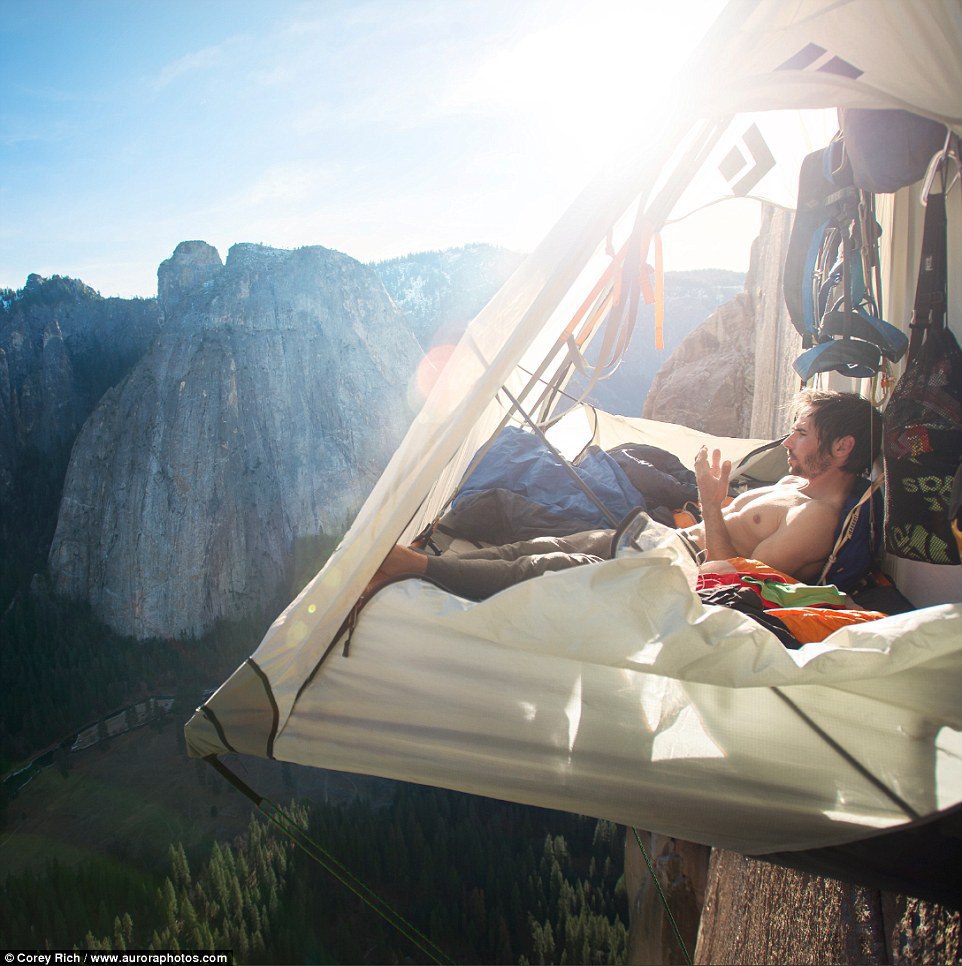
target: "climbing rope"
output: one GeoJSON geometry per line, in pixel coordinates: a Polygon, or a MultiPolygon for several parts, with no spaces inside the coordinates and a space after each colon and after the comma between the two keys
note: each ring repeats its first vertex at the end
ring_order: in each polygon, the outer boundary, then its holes
{"type": "Polygon", "coordinates": [[[391,925],[433,962],[440,965],[454,963],[434,943],[306,833],[279,806],[258,794],[213,755],[203,759],[253,802],[258,811],[293,842],[300,849],[391,925]]]}

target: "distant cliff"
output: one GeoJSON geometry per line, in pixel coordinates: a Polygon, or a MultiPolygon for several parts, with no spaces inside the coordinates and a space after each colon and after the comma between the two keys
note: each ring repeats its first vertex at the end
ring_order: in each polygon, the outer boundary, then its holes
{"type": "Polygon", "coordinates": [[[523,255],[495,246],[475,244],[448,250],[413,254],[372,264],[390,295],[404,314],[419,342],[425,350],[436,344],[457,341],[466,326],[523,260],[523,255]]]}
{"type": "MultiPolygon", "coordinates": [[[[629,416],[640,416],[656,375],[677,348],[718,306],[741,292],[745,281],[744,274],[731,271],[706,269],[665,273],[665,296],[664,349],[656,349],[654,326],[655,309],[653,305],[642,304],[639,308],[632,341],[627,348],[620,366],[608,377],[594,386],[588,401],[611,413],[629,416]]],[[[578,377],[572,380],[571,391],[576,393],[582,380],[578,377]]],[[[598,349],[597,345],[588,354],[589,360],[593,360],[598,349]]]]}
{"type": "Polygon", "coordinates": [[[159,331],[160,315],[156,300],[104,298],[78,280],[56,276],[46,280],[32,273],[21,291],[0,290],[0,610],[5,610],[11,599],[37,572],[43,570],[54,529],[65,470],[76,435],[106,389],[123,378],[159,331]]]}
{"type": "MultiPolygon", "coordinates": [[[[302,579],[312,573],[313,548],[339,537],[375,481],[419,403],[408,387],[424,350],[453,340],[520,263],[522,255],[483,244],[407,256],[369,266],[319,246],[288,252],[245,243],[231,248],[225,265],[214,248],[200,241],[182,243],[159,270],[157,299],[105,299],[77,280],[31,276],[22,292],[0,292],[0,515],[3,556],[3,602],[46,566],[58,595],[87,602],[113,629],[139,637],[197,635],[219,619],[269,613],[287,601],[294,569],[302,579]]],[[[693,318],[720,302],[733,284],[732,274],[688,273],[669,294],[669,307],[687,304],[693,318]]],[[[641,378],[631,359],[623,367],[627,390],[636,394],[641,378]]]]}
{"type": "Polygon", "coordinates": [[[155,300],[105,299],[80,281],[57,276],[46,280],[32,273],[21,292],[0,292],[0,505],[12,497],[16,477],[27,452],[52,460],[68,453],[77,432],[107,387],[122,378],[153,340],[159,328],[160,316],[155,300]]]}
{"type": "Polygon", "coordinates": [[[768,205],[764,210],[760,234],[753,244],[751,262],[743,290],[733,294],[687,334],[662,364],[652,382],[643,408],[644,417],[677,423],[720,436],[773,438],[784,431],[785,407],[794,383],[782,373],[791,373],[790,362],[800,350],[801,341],[790,324],[782,296],[782,268],[791,226],[791,214],[768,205]]]}
{"type": "Polygon", "coordinates": [[[49,560],[55,592],[91,602],[95,612],[114,629],[140,637],[198,634],[221,618],[241,619],[261,610],[285,585],[297,539],[342,533],[410,421],[406,384],[421,353],[375,272],[345,255],[317,247],[285,251],[253,245],[235,245],[223,265],[216,251],[202,242],[183,242],[157,272],[163,325],[159,337],[122,384],[108,391],[83,428],[74,447],[49,560]]]}

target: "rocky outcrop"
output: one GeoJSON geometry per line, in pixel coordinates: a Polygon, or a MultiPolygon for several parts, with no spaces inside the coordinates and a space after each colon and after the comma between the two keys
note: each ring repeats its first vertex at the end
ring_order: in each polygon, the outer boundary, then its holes
{"type": "Polygon", "coordinates": [[[826,963],[891,964],[954,963],[962,962],[962,935],[959,912],[937,904],[857,886],[781,868],[729,852],[715,850],[711,859],[706,897],[695,961],[699,963],[826,963]]]}
{"type": "Polygon", "coordinates": [[[234,245],[224,265],[214,249],[202,242],[184,242],[157,271],[163,326],[160,336],[122,384],[107,392],[83,429],[73,450],[49,561],[54,588],[62,596],[90,600],[95,612],[115,630],[139,637],[200,634],[220,618],[243,619],[275,604],[288,576],[294,543],[300,538],[342,533],[410,421],[406,384],[419,356],[417,346],[375,273],[349,257],[318,247],[285,251],[253,245],[234,245]]]}
{"type": "Polygon", "coordinates": [[[750,266],[743,291],[717,309],[685,339],[655,375],[642,412],[645,417],[678,423],[720,436],[773,437],[782,431],[786,405],[792,393],[792,380],[779,374],[790,371],[790,361],[800,350],[800,340],[791,328],[781,295],[781,269],[791,227],[791,214],[769,206],[764,213],[760,235],[753,246],[750,266]]]}
{"type": "MultiPolygon", "coordinates": [[[[665,320],[662,336],[663,348],[657,348],[655,332],[655,307],[644,303],[639,305],[632,339],[625,350],[620,365],[592,387],[587,401],[611,413],[629,416],[640,416],[653,382],[662,367],[683,344],[686,338],[720,306],[737,295],[744,288],[745,274],[731,271],[705,269],[667,272],[664,279],[665,320]]],[[[575,374],[568,391],[577,396],[586,380],[575,374]]],[[[600,352],[599,338],[588,351],[589,361],[594,361],[600,352]]]]}
{"type": "Polygon", "coordinates": [[[720,436],[748,436],[754,387],[754,339],[755,321],[753,301],[749,293],[740,293],[712,313],[705,322],[687,337],[654,378],[643,412],[644,417],[681,424],[720,436]]]}
{"type": "Polygon", "coordinates": [[[625,846],[625,887],[630,900],[629,962],[638,964],[684,964],[696,948],[702,911],[705,901],[710,852],[708,847],[653,833],[638,832],[628,829],[625,846]],[[644,858],[643,847],[651,864],[651,872],[644,858]],[[671,911],[671,920],[666,912],[665,901],[671,911]]]}
{"type": "Polygon", "coordinates": [[[28,453],[62,467],[79,429],[106,388],[121,379],[149,345],[159,329],[159,312],[155,300],[105,299],[78,280],[56,276],[46,279],[32,273],[21,291],[7,292],[0,306],[0,504],[9,504],[15,499],[18,473],[28,453]]]}
{"type": "Polygon", "coordinates": [[[628,962],[640,966],[684,963],[686,952],[697,964],[853,963],[878,966],[889,964],[952,963],[962,962],[962,931],[959,912],[937,904],[795,871],[729,852],[641,833],[685,950],[681,946],[631,833],[626,840],[625,880],[631,903],[631,923],[628,962]]]}

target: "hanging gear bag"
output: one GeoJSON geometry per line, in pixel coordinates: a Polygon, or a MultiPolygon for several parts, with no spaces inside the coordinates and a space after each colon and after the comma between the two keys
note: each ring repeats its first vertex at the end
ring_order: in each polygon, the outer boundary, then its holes
{"type": "Polygon", "coordinates": [[[962,461],[962,351],[946,324],[946,240],[945,199],[942,193],[929,194],[923,237],[923,248],[916,296],[909,361],[886,410],[883,443],[886,485],[886,550],[902,558],[938,564],[959,565],[959,550],[950,526],[949,503],[954,477],[962,461]]]}

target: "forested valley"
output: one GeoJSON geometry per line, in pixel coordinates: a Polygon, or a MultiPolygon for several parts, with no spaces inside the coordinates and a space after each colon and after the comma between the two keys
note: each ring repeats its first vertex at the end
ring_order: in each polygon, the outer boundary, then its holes
{"type": "MultiPolygon", "coordinates": [[[[608,822],[396,782],[389,795],[330,802],[306,798],[286,806],[286,815],[307,837],[308,849],[333,858],[400,917],[400,929],[381,916],[264,817],[254,813],[246,832],[233,841],[206,834],[186,848],[180,841],[117,842],[116,847],[81,859],[48,846],[44,864],[11,872],[0,884],[0,946],[25,949],[230,949],[239,963],[387,963],[448,961],[496,963],[623,963],[626,954],[628,913],[622,876],[624,831],[608,822]]],[[[154,640],[138,642],[112,633],[85,608],[36,593],[17,593],[0,618],[2,675],[8,686],[0,717],[0,741],[6,769],[46,746],[67,789],[76,779],[67,737],[92,720],[149,694],[170,693],[179,699],[176,713],[151,725],[174,732],[181,749],[183,719],[205,688],[215,685],[254,649],[268,621],[220,625],[201,641],[154,640]]],[[[307,549],[291,583],[294,592],[331,550],[330,542],[307,549]]],[[[225,799],[241,795],[198,760],[203,786],[225,799]]],[[[0,827],[10,833],[9,813],[22,803],[4,798],[0,827]]],[[[138,796],[134,780],[118,773],[117,787],[138,796]]],[[[113,739],[84,754],[112,757],[113,739]]]]}
{"type": "Polygon", "coordinates": [[[302,849],[264,818],[252,817],[248,830],[233,843],[213,843],[201,854],[187,854],[180,843],[171,844],[166,861],[155,868],[98,857],[73,866],[53,859],[43,869],[9,876],[0,888],[0,904],[5,911],[0,943],[4,948],[71,949],[231,949],[241,963],[387,963],[447,961],[489,963],[622,963],[627,947],[627,910],[622,874],[623,830],[610,823],[398,782],[389,804],[294,805],[284,814],[310,845],[302,849]],[[375,894],[406,924],[399,929],[377,914],[310,856],[309,850],[329,855],[375,894]]]}
{"type": "Polygon", "coordinates": [[[390,781],[372,786],[332,772],[330,799],[325,777],[289,780],[293,766],[265,762],[274,797],[314,849],[332,856],[408,923],[398,930],[270,823],[206,764],[188,760],[181,728],[199,702],[254,651],[270,622],[322,565],[342,533],[298,537],[275,599],[265,600],[258,617],[219,623],[203,637],[128,638],[104,625],[87,602],[56,596],[46,567],[75,436],[107,387],[119,385],[152,337],[153,301],[104,300],[77,281],[35,278],[23,292],[3,292],[6,341],[31,349],[17,356],[18,405],[4,412],[6,432],[0,454],[0,676],[5,686],[0,711],[1,833],[0,944],[18,949],[229,949],[243,963],[372,963],[450,961],[502,963],[620,963],[626,955],[628,917],[622,879],[624,831],[602,821],[390,781]],[[108,736],[104,720],[160,695],[168,712],[108,736]],[[45,376],[42,333],[57,319],[63,326],[48,333],[69,363],[45,376]],[[43,420],[30,421],[30,398],[51,395],[43,420]],[[95,746],[76,751],[79,731],[100,731],[95,746]]]}

